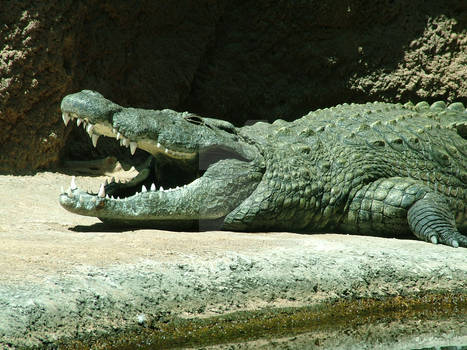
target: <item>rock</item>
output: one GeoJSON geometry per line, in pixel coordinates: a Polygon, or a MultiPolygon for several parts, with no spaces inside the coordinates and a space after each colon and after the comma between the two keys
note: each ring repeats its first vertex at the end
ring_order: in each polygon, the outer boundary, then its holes
{"type": "Polygon", "coordinates": [[[247,1],[240,4],[223,1],[186,1],[174,4],[161,1],[132,3],[88,0],[80,2],[49,0],[38,3],[29,0],[20,2],[9,1],[3,4],[0,16],[0,143],[0,172],[33,170],[52,166],[64,158],[78,158],[82,151],[93,158],[92,147],[83,134],[70,134],[60,121],[59,102],[65,94],[86,88],[96,90],[123,105],[185,110],[227,119],[239,125],[256,120],[294,119],[310,110],[339,103],[379,100],[398,102],[425,100],[467,101],[467,7],[460,1],[372,2],[368,0],[279,2],[272,5],[267,1],[247,1]]]}
{"type": "MultiPolygon", "coordinates": [[[[44,172],[33,176],[0,176],[0,193],[15,193],[15,196],[0,196],[0,348],[55,346],[57,341],[70,341],[100,336],[106,341],[118,340],[119,332],[162,323],[170,326],[183,319],[201,320],[217,315],[230,315],[236,311],[254,312],[289,307],[296,308],[310,306],[322,311],[326,303],[349,302],[355,310],[365,309],[365,300],[394,300],[397,307],[394,317],[399,318],[411,310],[404,301],[421,302],[426,295],[434,295],[437,302],[432,306],[446,316],[465,317],[465,301],[467,274],[466,248],[452,248],[418,241],[331,234],[302,235],[283,232],[265,233],[215,232],[180,232],[153,230],[122,231],[100,224],[96,218],[76,216],[60,208],[56,202],[59,185],[68,186],[69,177],[61,174],[44,172]],[[457,296],[460,305],[449,305],[449,295],[457,296]]],[[[453,337],[466,334],[465,322],[428,323],[424,312],[423,322],[414,321],[403,333],[393,324],[382,333],[374,330],[383,327],[377,322],[372,322],[360,337],[363,344],[400,341],[402,335],[420,336],[424,340],[424,335],[453,337]]],[[[79,183],[95,190],[103,180],[103,177],[79,177],[79,183]]],[[[387,317],[394,316],[394,308],[378,308],[387,317]]],[[[328,338],[345,339],[346,335],[337,327],[337,335],[328,338]]],[[[162,335],[170,340],[171,334],[162,335]]]]}

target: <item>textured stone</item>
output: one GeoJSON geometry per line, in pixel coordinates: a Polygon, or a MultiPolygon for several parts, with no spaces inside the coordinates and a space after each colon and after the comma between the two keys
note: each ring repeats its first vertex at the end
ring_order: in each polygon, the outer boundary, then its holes
{"type": "Polygon", "coordinates": [[[449,0],[374,2],[370,0],[274,2],[265,0],[237,2],[213,1],[142,1],[130,4],[124,1],[30,1],[10,1],[4,0],[0,17],[0,171],[17,171],[51,166],[64,157],[85,158],[102,156],[79,131],[69,136],[60,122],[58,103],[65,94],[86,88],[98,90],[123,104],[142,107],[183,109],[224,118],[240,125],[253,120],[293,119],[310,110],[347,101],[362,102],[375,99],[394,102],[425,99],[467,102],[467,5],[463,1],[449,0]]]}
{"type": "MultiPolygon", "coordinates": [[[[238,233],[225,231],[183,232],[148,230],[111,230],[99,223],[96,218],[76,216],[61,209],[56,202],[56,187],[68,185],[68,177],[62,174],[45,172],[25,177],[0,176],[0,193],[16,192],[14,197],[0,196],[0,243],[0,348],[7,349],[24,346],[53,347],[58,340],[75,340],[101,334],[108,341],[127,329],[144,329],[139,320],[144,316],[149,326],[157,322],[177,322],[180,318],[203,319],[217,315],[227,315],[236,311],[245,311],[247,315],[266,308],[272,311],[277,308],[311,306],[321,308],[327,304],[345,300],[357,311],[364,308],[364,299],[402,298],[421,299],[425,294],[444,295],[459,295],[465,301],[467,274],[466,250],[428,244],[420,241],[331,234],[308,235],[288,233],[238,233]]],[[[78,177],[77,182],[95,190],[106,177],[78,177]]],[[[379,346],[383,335],[372,328],[363,334],[366,346],[370,337],[379,346]]],[[[430,337],[435,329],[445,333],[448,328],[440,327],[438,320],[430,330],[430,337]]],[[[408,331],[420,337],[420,321],[408,331]]],[[[447,334],[465,334],[465,321],[462,328],[447,334]]],[[[395,333],[400,340],[401,332],[390,332],[388,338],[394,340],[395,333]]],[[[404,304],[400,313],[396,311],[396,318],[408,311],[404,304]]],[[[444,309],[450,305],[437,303],[435,308],[444,309]]],[[[335,337],[340,340],[345,332],[340,331],[335,337]]],[[[426,312],[421,323],[426,324],[426,312]]]]}

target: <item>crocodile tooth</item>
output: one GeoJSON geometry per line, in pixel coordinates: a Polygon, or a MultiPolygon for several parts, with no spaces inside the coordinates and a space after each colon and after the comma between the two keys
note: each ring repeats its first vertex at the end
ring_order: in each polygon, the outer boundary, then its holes
{"type": "Polygon", "coordinates": [[[104,198],[105,196],[105,188],[104,184],[101,184],[98,194],[99,197],[104,198]]]}
{"type": "Polygon", "coordinates": [[[83,119],[79,118],[77,118],[77,126],[80,126],[83,121],[83,119]]]}
{"type": "Polygon", "coordinates": [[[117,129],[116,128],[112,128],[112,133],[115,134],[117,133],[117,129]]]}
{"type": "Polygon", "coordinates": [[[112,194],[111,199],[114,200],[115,200],[114,196],[112,194]]]}
{"type": "Polygon", "coordinates": [[[147,187],[146,189],[145,185],[142,185],[142,191],[141,189],[142,194],[143,192],[147,192],[147,187]]]}
{"type": "Polygon", "coordinates": [[[94,127],[94,124],[93,126],[90,122],[86,128],[87,133],[91,136],[92,136],[92,131],[94,127]]]}
{"type": "Polygon", "coordinates": [[[75,177],[76,176],[72,176],[71,180],[70,189],[73,190],[77,189],[78,188],[76,184],[75,177]]]}
{"type": "Polygon", "coordinates": [[[168,153],[168,149],[166,147],[165,149],[165,153],[168,153]]]}
{"type": "Polygon", "coordinates": [[[106,199],[110,199],[109,195],[107,193],[105,196],[106,199]]]}
{"type": "Polygon", "coordinates": [[[110,183],[115,183],[115,177],[112,177],[110,181],[110,183]]]}
{"type": "Polygon", "coordinates": [[[116,140],[120,140],[121,139],[121,135],[120,132],[117,132],[116,136],[116,140]]]}
{"type": "Polygon", "coordinates": [[[83,129],[86,130],[87,130],[87,124],[86,120],[83,120],[83,124],[82,122],[83,126],[83,129]]]}
{"type": "Polygon", "coordinates": [[[161,148],[161,145],[158,141],[157,146],[159,148],[161,148]]]}
{"type": "Polygon", "coordinates": [[[161,186],[160,185],[159,191],[164,191],[164,188],[161,186]]]}
{"type": "Polygon", "coordinates": [[[107,186],[108,185],[108,181],[109,180],[105,179],[104,184],[104,186],[107,186]]]}
{"type": "Polygon", "coordinates": [[[130,149],[131,155],[134,155],[137,147],[137,143],[135,142],[130,142],[130,149]]]}
{"type": "Polygon", "coordinates": [[[69,114],[65,112],[62,113],[62,118],[64,122],[65,126],[67,126],[71,118],[69,114]]]}
{"type": "Polygon", "coordinates": [[[92,134],[92,143],[95,148],[97,145],[97,140],[98,142],[99,135],[95,134],[92,134]]]}
{"type": "Polygon", "coordinates": [[[129,139],[124,137],[123,138],[123,145],[126,147],[128,147],[130,143],[129,139]]]}
{"type": "Polygon", "coordinates": [[[150,188],[151,191],[155,191],[156,189],[156,187],[154,183],[153,182],[150,188]]]}

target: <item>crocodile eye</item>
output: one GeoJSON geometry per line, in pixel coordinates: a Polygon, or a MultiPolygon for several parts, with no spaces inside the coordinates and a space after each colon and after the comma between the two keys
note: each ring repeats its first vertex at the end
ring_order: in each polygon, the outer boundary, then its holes
{"type": "Polygon", "coordinates": [[[199,117],[194,115],[191,115],[184,117],[186,121],[187,121],[194,124],[199,125],[204,125],[204,121],[199,117]]]}

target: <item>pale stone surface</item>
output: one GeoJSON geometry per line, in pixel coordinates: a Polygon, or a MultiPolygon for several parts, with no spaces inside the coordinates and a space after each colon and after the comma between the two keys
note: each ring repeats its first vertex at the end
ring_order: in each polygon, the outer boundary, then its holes
{"type": "MultiPolygon", "coordinates": [[[[421,292],[465,292],[467,285],[467,249],[438,246],[415,240],[401,240],[331,234],[303,235],[288,233],[174,232],[156,230],[114,231],[99,223],[97,219],[74,215],[61,208],[58,203],[59,186],[68,187],[70,176],[57,173],[40,173],[34,176],[0,176],[0,336],[0,344],[31,345],[53,341],[64,336],[74,337],[92,331],[108,331],[137,324],[143,314],[146,319],[177,316],[206,316],[247,309],[254,310],[267,306],[303,306],[344,297],[351,298],[411,295],[421,292]]],[[[97,190],[102,177],[77,177],[79,187],[97,190]]]]}

